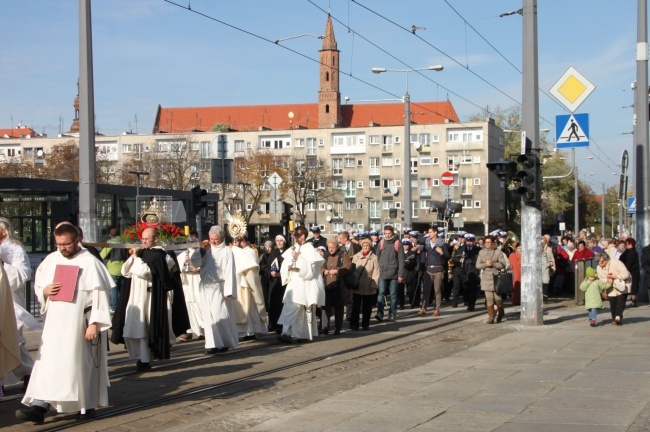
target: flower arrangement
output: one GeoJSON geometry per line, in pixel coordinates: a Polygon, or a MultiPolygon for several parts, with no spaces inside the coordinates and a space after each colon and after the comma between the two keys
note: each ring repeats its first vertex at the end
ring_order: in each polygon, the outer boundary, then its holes
{"type": "Polygon", "coordinates": [[[129,243],[138,242],[142,237],[142,233],[145,229],[150,228],[156,229],[158,236],[159,243],[185,243],[189,237],[184,235],[180,228],[172,224],[152,224],[144,222],[135,222],[137,223],[126,228],[124,232],[120,237],[120,242],[129,243]]]}

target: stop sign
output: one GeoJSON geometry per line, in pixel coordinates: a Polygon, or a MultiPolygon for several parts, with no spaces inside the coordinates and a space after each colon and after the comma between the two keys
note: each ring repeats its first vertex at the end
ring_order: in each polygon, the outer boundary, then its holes
{"type": "Polygon", "coordinates": [[[448,186],[453,184],[454,180],[454,174],[448,171],[447,171],[443,173],[441,177],[441,180],[443,184],[448,186]]]}

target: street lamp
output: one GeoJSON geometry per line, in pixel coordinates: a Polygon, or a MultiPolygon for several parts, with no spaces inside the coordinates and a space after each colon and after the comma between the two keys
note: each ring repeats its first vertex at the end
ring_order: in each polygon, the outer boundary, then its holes
{"type": "Polygon", "coordinates": [[[242,187],[241,213],[243,218],[247,217],[246,216],[245,209],[246,208],[245,203],[245,194],[246,188],[251,186],[251,184],[239,181],[236,183],[242,187]]]}
{"type": "Polygon", "coordinates": [[[368,200],[367,213],[368,211],[368,227],[367,231],[371,231],[371,213],[370,215],[371,207],[371,203],[372,197],[367,196],[364,198],[368,200]]]}
{"type": "Polygon", "coordinates": [[[137,214],[139,207],[139,198],[140,180],[140,176],[149,175],[149,172],[141,171],[129,171],[129,174],[136,175],[136,214],[137,214]]]}
{"type": "Polygon", "coordinates": [[[403,165],[404,171],[404,184],[403,188],[404,192],[404,226],[411,227],[412,221],[411,177],[411,153],[410,130],[411,123],[410,118],[410,96],[408,90],[408,77],[410,72],[429,70],[436,71],[441,71],[444,69],[442,65],[437,65],[424,68],[401,70],[382,68],[376,67],[371,69],[373,73],[378,74],[385,72],[397,72],[406,74],[406,91],[403,99],[404,105],[404,139],[403,143],[404,149],[403,165]]]}

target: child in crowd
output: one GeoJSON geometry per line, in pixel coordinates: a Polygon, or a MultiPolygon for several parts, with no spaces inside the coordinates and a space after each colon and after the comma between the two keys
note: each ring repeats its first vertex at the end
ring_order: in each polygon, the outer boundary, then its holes
{"type": "Polygon", "coordinates": [[[596,273],[594,269],[588,266],[585,272],[585,277],[580,286],[580,290],[585,293],[585,308],[589,311],[588,316],[590,326],[595,327],[597,319],[597,309],[603,309],[603,303],[601,295],[601,292],[606,289],[606,285],[596,277],[596,273]]]}

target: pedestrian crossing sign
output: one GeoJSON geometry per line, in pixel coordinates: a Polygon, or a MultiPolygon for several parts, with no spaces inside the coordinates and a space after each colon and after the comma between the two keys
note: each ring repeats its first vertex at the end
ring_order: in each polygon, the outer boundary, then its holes
{"type": "Polygon", "coordinates": [[[578,114],[560,115],[556,116],[556,148],[566,148],[585,147],[589,146],[589,129],[588,114],[584,113],[582,114],[578,114]]]}

